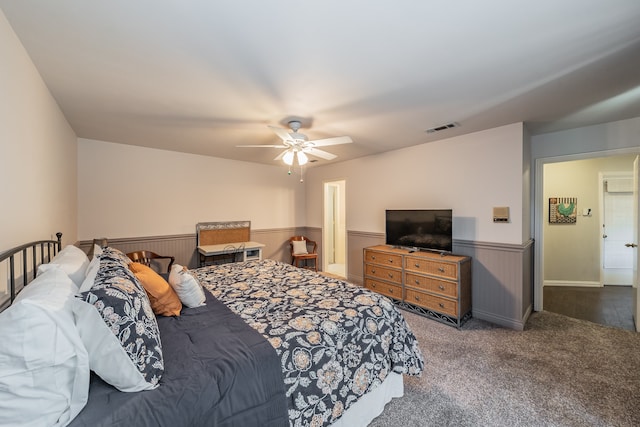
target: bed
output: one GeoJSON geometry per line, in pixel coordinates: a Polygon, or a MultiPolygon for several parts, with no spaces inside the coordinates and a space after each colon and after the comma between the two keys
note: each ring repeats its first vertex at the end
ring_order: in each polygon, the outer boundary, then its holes
{"type": "MultiPolygon", "coordinates": [[[[0,315],[0,339],[15,338],[16,324],[6,324],[20,318],[20,309],[37,319],[43,318],[59,333],[50,335],[66,338],[50,347],[65,351],[48,351],[48,354],[70,353],[64,360],[67,378],[60,382],[64,386],[47,384],[44,386],[58,413],[46,406],[47,424],[77,426],[266,426],[366,425],[382,411],[387,402],[403,393],[402,375],[420,375],[424,362],[415,338],[400,312],[387,298],[352,284],[273,260],[249,261],[200,268],[185,272],[202,290],[204,303],[196,306],[183,305],[177,316],[154,315],[149,300],[155,298],[131,269],[128,258],[115,248],[103,248],[92,260],[80,260],[81,256],[68,246],[61,252],[59,242],[53,259],[33,257],[34,260],[28,268],[33,281],[18,292],[13,304],[0,315]],[[61,268],[59,259],[69,247],[81,266],[61,268]],[[123,302],[122,312],[113,307],[123,302]]],[[[19,400],[12,382],[25,372],[6,372],[21,354],[0,352],[0,424],[18,421],[23,425],[42,425],[42,417],[33,421],[24,412],[39,401],[36,411],[44,411],[40,391],[21,384],[17,389],[24,391],[19,400]]],[[[0,261],[9,259],[8,251],[0,255],[0,261]]],[[[39,370],[36,378],[48,378],[39,370]]]]}

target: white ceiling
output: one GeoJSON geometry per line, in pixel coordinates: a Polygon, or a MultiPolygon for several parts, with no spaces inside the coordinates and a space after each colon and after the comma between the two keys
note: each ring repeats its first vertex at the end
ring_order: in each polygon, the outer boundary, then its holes
{"type": "Polygon", "coordinates": [[[0,0],[1,7],[78,137],[271,164],[280,150],[272,148],[236,148],[240,144],[277,144],[281,141],[266,125],[286,125],[286,117],[297,116],[308,119],[312,127],[300,130],[311,139],[350,135],[354,143],[326,148],[340,161],[521,121],[535,134],[640,116],[640,0],[547,0],[525,1],[501,0],[342,0],[309,1],[291,0],[184,1],[154,0],[0,0]],[[435,134],[426,134],[425,129],[451,122],[459,122],[459,127],[435,134]]]}

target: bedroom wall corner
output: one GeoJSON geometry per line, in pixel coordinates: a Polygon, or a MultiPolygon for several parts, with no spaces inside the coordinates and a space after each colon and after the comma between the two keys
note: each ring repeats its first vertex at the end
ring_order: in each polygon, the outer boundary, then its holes
{"type": "Polygon", "coordinates": [[[264,251],[266,257],[283,258],[283,230],[293,230],[304,225],[304,186],[287,175],[285,168],[197,155],[79,138],[78,148],[79,154],[79,236],[84,241],[103,236],[109,239],[133,239],[150,236],[194,235],[197,222],[251,220],[252,238],[269,245],[264,251]]]}
{"type": "Polygon", "coordinates": [[[5,183],[0,191],[0,197],[3,201],[2,218],[0,222],[0,251],[28,241],[55,237],[56,232],[63,232],[63,245],[77,242],[77,137],[5,16],[0,9],[0,56],[4,59],[0,76],[0,92],[4,98],[0,108],[0,179],[5,183]]]}

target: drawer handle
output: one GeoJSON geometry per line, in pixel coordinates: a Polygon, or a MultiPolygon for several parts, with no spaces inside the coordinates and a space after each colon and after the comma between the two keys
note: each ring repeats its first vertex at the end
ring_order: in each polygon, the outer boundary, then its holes
{"type": "Polygon", "coordinates": [[[393,278],[393,273],[388,273],[389,278],[393,278]]]}
{"type": "Polygon", "coordinates": [[[440,308],[445,308],[445,305],[443,303],[439,303],[440,308]]]}
{"type": "Polygon", "coordinates": [[[390,263],[393,263],[393,259],[389,258],[391,259],[388,259],[389,264],[390,263]]]}
{"type": "Polygon", "coordinates": [[[371,283],[371,287],[374,288],[376,288],[376,284],[375,283],[371,283]]]}
{"type": "Polygon", "coordinates": [[[372,260],[375,260],[376,258],[375,254],[374,256],[373,254],[371,257],[372,260]]]}
{"type": "Polygon", "coordinates": [[[439,289],[441,290],[445,290],[445,287],[443,285],[439,285],[439,289]]]}
{"type": "Polygon", "coordinates": [[[438,270],[439,271],[442,273],[446,272],[445,271],[445,270],[443,267],[439,267],[438,270]]]}
{"type": "Polygon", "coordinates": [[[389,288],[389,292],[393,294],[394,291],[393,288],[389,288]]]}
{"type": "Polygon", "coordinates": [[[372,274],[375,274],[377,272],[375,271],[377,270],[373,269],[371,270],[372,274]]]}
{"type": "Polygon", "coordinates": [[[416,301],[420,301],[420,297],[418,296],[414,296],[414,297],[416,301]]]}
{"type": "Polygon", "coordinates": [[[417,279],[415,279],[415,284],[418,285],[420,284],[420,281],[417,279]]]}
{"type": "Polygon", "coordinates": [[[415,263],[414,265],[417,269],[418,267],[419,269],[420,265],[419,263],[415,263]]]}

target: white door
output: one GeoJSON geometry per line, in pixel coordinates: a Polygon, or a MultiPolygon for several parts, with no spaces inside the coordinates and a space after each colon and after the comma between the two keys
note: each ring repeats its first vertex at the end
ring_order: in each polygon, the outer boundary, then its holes
{"type": "Polygon", "coordinates": [[[640,332],[640,294],[638,280],[638,265],[640,265],[640,252],[638,249],[637,245],[640,240],[640,226],[638,222],[640,219],[639,210],[640,212],[639,202],[640,204],[639,191],[639,156],[636,156],[633,166],[633,198],[634,196],[633,213],[634,241],[629,243],[629,247],[633,248],[634,254],[633,261],[633,285],[635,289],[635,293],[633,313],[636,329],[636,331],[640,332]]]}
{"type": "Polygon", "coordinates": [[[633,189],[633,180],[632,171],[627,174],[604,175],[602,190],[603,210],[603,226],[602,235],[603,239],[602,268],[602,285],[618,285],[631,286],[633,282],[633,260],[636,252],[629,250],[626,244],[634,240],[634,227],[633,208],[634,204],[633,189]]]}
{"type": "Polygon", "coordinates": [[[323,271],[329,272],[342,277],[347,277],[346,270],[346,235],[345,188],[346,184],[344,180],[328,182],[324,183],[324,208],[323,243],[322,247],[323,261],[323,271]]]}

